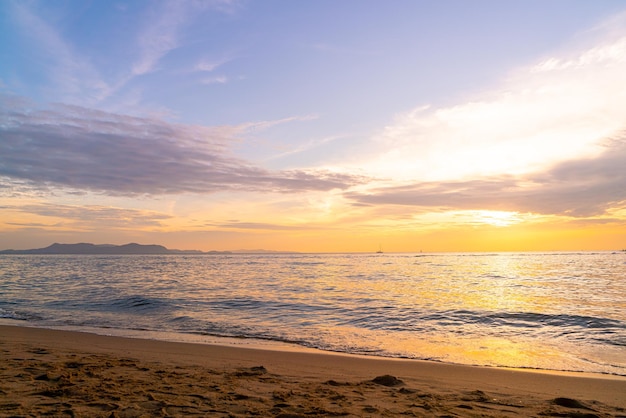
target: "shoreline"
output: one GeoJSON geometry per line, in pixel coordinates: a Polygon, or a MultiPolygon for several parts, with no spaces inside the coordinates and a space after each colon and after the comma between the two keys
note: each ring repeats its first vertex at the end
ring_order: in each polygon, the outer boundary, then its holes
{"type": "Polygon", "coordinates": [[[424,416],[443,414],[497,416],[556,414],[593,413],[597,416],[626,415],[626,378],[620,376],[467,366],[418,360],[371,357],[309,350],[293,351],[107,336],[89,333],[7,325],[0,325],[0,395],[0,416],[70,412],[77,416],[159,416],[212,414],[216,416],[244,416],[249,415],[295,417],[316,415],[379,416],[402,414],[424,416]]]}
{"type": "Polygon", "coordinates": [[[115,337],[136,340],[142,340],[230,347],[247,348],[255,350],[323,354],[361,358],[366,359],[378,359],[395,361],[422,362],[454,366],[516,371],[530,373],[551,374],[564,376],[626,380],[626,375],[611,373],[536,368],[528,367],[516,367],[481,365],[456,363],[437,360],[403,357],[382,356],[373,354],[364,354],[327,350],[301,345],[296,343],[266,339],[258,339],[250,337],[231,337],[207,334],[202,334],[128,329],[75,326],[49,326],[39,325],[14,319],[0,318],[0,329],[4,326],[11,326],[79,333],[84,334],[92,334],[107,337],[115,337]]]}

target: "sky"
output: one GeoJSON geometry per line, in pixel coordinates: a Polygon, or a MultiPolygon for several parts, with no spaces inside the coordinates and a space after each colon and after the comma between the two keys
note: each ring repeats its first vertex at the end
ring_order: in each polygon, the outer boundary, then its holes
{"type": "Polygon", "coordinates": [[[55,243],[161,244],[176,249],[219,250],[257,249],[310,252],[522,251],[618,250],[626,247],[626,3],[622,0],[430,1],[316,0],[66,1],[0,1],[0,249],[40,248],[55,243]]]}

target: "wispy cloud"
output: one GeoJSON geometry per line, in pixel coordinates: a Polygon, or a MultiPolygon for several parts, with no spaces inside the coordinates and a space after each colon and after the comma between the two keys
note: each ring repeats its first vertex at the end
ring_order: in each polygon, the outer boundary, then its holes
{"type": "MultiPolygon", "coordinates": [[[[48,79],[45,96],[62,102],[90,106],[98,105],[105,101],[128,93],[125,89],[136,78],[159,70],[163,60],[170,52],[184,46],[186,30],[199,16],[208,11],[231,14],[238,10],[239,1],[231,0],[197,1],[193,0],[157,0],[149,4],[133,29],[126,34],[125,43],[122,47],[112,43],[112,48],[123,48],[132,59],[128,61],[120,60],[110,64],[106,70],[101,71],[93,64],[102,58],[94,55],[92,50],[81,50],[74,44],[63,36],[64,28],[45,16],[36,2],[14,2],[9,4],[12,17],[17,25],[21,27],[23,36],[31,41],[32,55],[37,56],[48,79]]],[[[199,63],[195,71],[208,71],[228,62],[228,58],[212,63],[205,61],[199,63]]],[[[125,8],[115,7],[123,13],[125,8]]]]}
{"type": "Polygon", "coordinates": [[[18,222],[6,222],[5,224],[7,225],[16,226],[24,228],[52,228],[60,226],[61,225],[57,223],[55,224],[49,224],[33,222],[22,223],[18,222]]]}
{"type": "Polygon", "coordinates": [[[292,116],[274,120],[264,121],[248,122],[241,125],[240,126],[241,129],[245,129],[247,131],[258,131],[270,128],[279,125],[295,121],[305,121],[317,119],[319,117],[316,115],[306,115],[302,116],[292,116]]]}
{"type": "Polygon", "coordinates": [[[207,226],[215,227],[220,229],[251,230],[275,230],[279,231],[302,230],[308,229],[308,226],[290,225],[285,225],[269,223],[248,222],[236,221],[232,221],[225,223],[207,224],[207,226]]]}
{"type": "Polygon", "coordinates": [[[229,81],[228,77],[224,76],[219,76],[215,77],[212,77],[203,79],[201,82],[203,84],[224,84],[228,82],[229,81]]]}
{"type": "Polygon", "coordinates": [[[589,66],[602,65],[613,65],[616,63],[624,62],[626,59],[626,38],[622,38],[612,43],[591,48],[574,57],[568,58],[562,58],[552,57],[541,62],[531,68],[531,72],[536,73],[548,72],[572,69],[584,68],[589,66]]]}
{"type": "Polygon", "coordinates": [[[345,135],[335,135],[326,137],[313,139],[300,144],[293,148],[289,150],[272,156],[267,160],[274,160],[283,158],[289,156],[309,151],[325,144],[330,143],[337,140],[345,137],[345,135]]]}
{"type": "MultiPolygon", "coordinates": [[[[192,1],[185,1],[165,0],[154,4],[155,6],[146,18],[138,38],[139,57],[132,67],[132,75],[143,75],[155,70],[160,60],[171,51],[181,46],[181,30],[200,13],[210,9],[222,13],[230,14],[235,12],[238,8],[239,1],[234,0],[192,1]]],[[[197,71],[212,71],[230,60],[223,59],[214,62],[208,61],[202,61],[193,68],[197,71]]]]}
{"type": "Polygon", "coordinates": [[[212,72],[219,67],[220,67],[232,60],[230,59],[224,59],[215,61],[205,60],[201,61],[194,67],[194,71],[205,72],[212,72]]]}
{"type": "Polygon", "coordinates": [[[57,98],[72,103],[94,103],[109,95],[112,88],[103,79],[87,57],[81,55],[61,36],[60,31],[42,17],[26,2],[14,2],[11,9],[17,23],[22,29],[23,34],[30,39],[33,50],[38,55],[46,62],[46,70],[51,80],[50,87],[57,98]]]}
{"type": "Polygon", "coordinates": [[[27,182],[32,187],[62,187],[75,190],[100,191],[113,194],[150,194],[205,193],[228,190],[291,192],[314,190],[344,189],[363,181],[360,177],[320,170],[270,171],[233,156],[229,151],[229,146],[240,135],[290,120],[256,122],[237,126],[207,127],[167,123],[159,119],[134,117],[98,111],[77,106],[55,105],[48,108],[38,108],[35,104],[17,106],[20,101],[9,97],[0,102],[0,176],[27,182]]]}
{"type": "Polygon", "coordinates": [[[102,228],[113,229],[129,229],[161,227],[163,221],[170,219],[170,215],[151,211],[94,205],[86,205],[78,206],[47,203],[17,206],[11,207],[15,211],[48,218],[62,219],[61,223],[52,224],[32,223],[27,225],[14,223],[13,225],[33,227],[58,227],[88,230],[97,230],[102,228]]]}
{"type": "Polygon", "coordinates": [[[165,1],[158,3],[156,8],[152,10],[138,39],[138,44],[140,48],[139,58],[132,67],[132,75],[142,75],[153,71],[161,58],[171,51],[179,46],[179,29],[186,21],[191,11],[188,2],[165,1]]]}
{"type": "Polygon", "coordinates": [[[310,44],[305,46],[319,52],[324,53],[341,55],[354,56],[373,56],[377,55],[381,52],[376,49],[366,50],[368,49],[357,49],[339,45],[320,42],[310,44]]]}

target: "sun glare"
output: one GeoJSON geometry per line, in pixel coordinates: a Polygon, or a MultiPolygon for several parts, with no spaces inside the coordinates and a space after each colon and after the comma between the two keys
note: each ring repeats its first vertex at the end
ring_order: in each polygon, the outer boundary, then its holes
{"type": "Polygon", "coordinates": [[[499,211],[483,210],[474,211],[474,216],[475,220],[481,223],[487,224],[499,227],[505,227],[521,222],[522,220],[518,212],[499,211]]]}

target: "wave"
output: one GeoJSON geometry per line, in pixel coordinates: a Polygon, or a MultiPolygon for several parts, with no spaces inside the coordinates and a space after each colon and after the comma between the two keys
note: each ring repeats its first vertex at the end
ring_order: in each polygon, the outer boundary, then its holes
{"type": "Polygon", "coordinates": [[[138,295],[132,295],[127,297],[112,299],[101,304],[105,306],[110,306],[113,310],[120,311],[142,312],[149,311],[165,311],[172,307],[171,303],[163,299],[154,298],[138,295]]]}
{"type": "Polygon", "coordinates": [[[614,319],[590,316],[563,314],[547,314],[528,312],[491,312],[464,310],[453,310],[426,312],[410,309],[399,309],[389,307],[362,308],[348,312],[350,319],[346,321],[345,325],[372,330],[378,330],[408,332],[430,332],[434,330],[441,332],[455,332],[459,334],[465,334],[469,325],[473,333],[482,328],[486,330],[498,329],[501,335],[535,335],[539,333],[553,336],[574,338],[578,335],[586,339],[592,339],[598,342],[622,346],[626,337],[626,322],[614,319]]]}
{"type": "Polygon", "coordinates": [[[0,308],[0,318],[5,319],[9,319],[23,321],[35,321],[43,319],[41,316],[26,312],[22,311],[16,311],[0,308]]]}
{"type": "Polygon", "coordinates": [[[560,327],[575,327],[605,329],[616,328],[626,330],[626,322],[613,319],[590,316],[562,314],[547,314],[528,312],[490,312],[490,313],[465,310],[454,310],[452,311],[444,311],[427,315],[424,319],[437,321],[440,325],[463,323],[461,324],[479,324],[520,327],[523,328],[535,328],[547,326],[560,327]]]}

